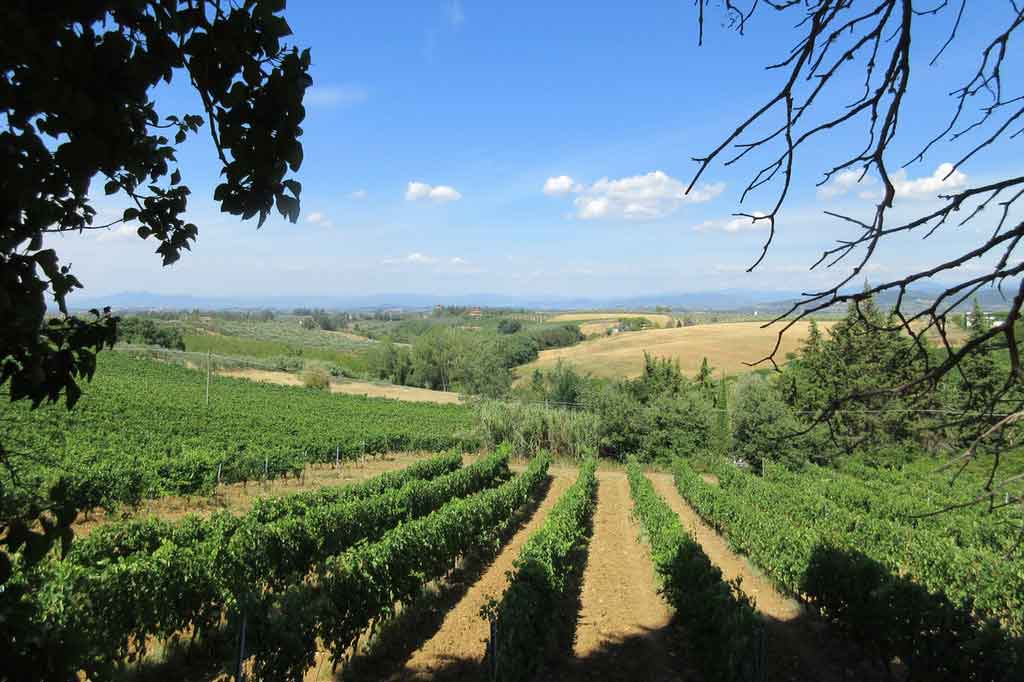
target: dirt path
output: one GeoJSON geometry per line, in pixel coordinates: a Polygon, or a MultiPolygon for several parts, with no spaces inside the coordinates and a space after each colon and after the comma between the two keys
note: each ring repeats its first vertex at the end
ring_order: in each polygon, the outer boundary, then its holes
{"type": "Polygon", "coordinates": [[[491,598],[499,598],[507,586],[507,576],[523,545],[530,536],[540,528],[552,507],[574,480],[574,476],[556,474],[543,501],[528,522],[512,538],[495,559],[486,572],[468,591],[453,609],[449,611],[437,633],[411,656],[401,673],[390,678],[394,682],[412,680],[472,679],[474,674],[479,676],[489,630],[488,623],[479,616],[481,607],[491,598]]]}
{"type": "Polygon", "coordinates": [[[820,621],[810,617],[796,601],[778,591],[768,578],[749,562],[747,558],[732,551],[724,538],[702,520],[677,491],[671,474],[649,473],[648,477],[656,490],[678,514],[683,525],[692,533],[712,562],[721,569],[724,580],[741,577],[743,590],[754,598],[756,608],[766,623],[767,633],[768,679],[773,682],[788,680],[819,680],[825,682],[853,679],[864,680],[882,679],[877,671],[863,669],[861,657],[848,643],[832,638],[820,621]]]}
{"type": "Polygon", "coordinates": [[[605,471],[598,473],[599,484],[591,538],[580,598],[581,606],[577,627],[573,661],[567,663],[564,670],[551,671],[544,679],[648,681],[689,679],[678,673],[677,636],[672,625],[672,611],[658,594],[653,565],[647,548],[639,539],[639,528],[630,516],[632,505],[627,478],[622,472],[605,471]]]}
{"type": "MultiPolygon", "coordinates": [[[[429,402],[445,404],[458,404],[461,400],[461,395],[457,393],[432,390],[423,388],[353,380],[331,380],[329,392],[415,402],[429,402]]],[[[244,379],[259,382],[290,386],[300,386],[304,384],[300,375],[282,371],[246,368],[244,369],[225,369],[217,371],[218,375],[227,377],[244,379]]]]}

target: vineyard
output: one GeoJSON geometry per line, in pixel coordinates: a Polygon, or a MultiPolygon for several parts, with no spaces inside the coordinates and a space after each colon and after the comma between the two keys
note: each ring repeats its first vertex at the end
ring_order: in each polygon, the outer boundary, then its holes
{"type": "Polygon", "coordinates": [[[1,679],[184,680],[526,680],[651,679],[769,681],[784,680],[1020,680],[1024,655],[1024,564],[1018,550],[1024,517],[1016,506],[994,512],[970,503],[983,483],[983,472],[968,471],[954,481],[924,460],[893,471],[851,462],[832,468],[808,466],[797,472],[766,461],[759,476],[725,458],[702,458],[699,472],[682,456],[666,470],[645,470],[638,460],[611,466],[589,457],[557,462],[545,452],[520,460],[512,443],[478,455],[462,454],[479,447],[468,408],[367,399],[213,377],[207,406],[205,375],[183,367],[110,355],[74,411],[4,406],[5,437],[22,451],[47,453],[51,458],[26,470],[40,486],[63,473],[81,508],[132,505],[152,495],[206,495],[222,484],[300,474],[307,466],[402,450],[442,453],[392,456],[398,468],[358,481],[257,498],[246,508],[168,519],[150,514],[108,515],[85,536],[60,545],[37,563],[17,554],[6,586],[1,679]]]}
{"type": "Polygon", "coordinates": [[[633,460],[623,469],[599,469],[596,460],[554,467],[548,454],[511,464],[506,446],[466,464],[457,452],[410,460],[406,467],[359,482],[258,500],[245,514],[218,513],[174,521],[136,518],[110,522],[34,567],[16,564],[10,592],[21,595],[22,636],[11,639],[9,679],[68,679],[80,670],[90,679],[132,679],[139,661],[156,660],[154,671],[191,679],[307,680],[340,679],[442,680],[681,679],[724,680],[846,679],[1019,680],[1023,564],[997,552],[1012,540],[1006,521],[971,508],[910,523],[905,511],[920,509],[934,490],[927,475],[815,470],[796,474],[772,467],[759,477],[721,461],[701,475],[680,458],[671,474],[645,471],[633,460]],[[787,599],[799,604],[791,613],[779,613],[776,604],[787,599]],[[185,665],[166,650],[188,651],[185,665]]]}
{"type": "Polygon", "coordinates": [[[775,469],[760,478],[723,464],[715,468],[717,483],[709,484],[683,461],[676,465],[675,480],[680,492],[706,521],[726,535],[732,548],[750,557],[782,591],[793,595],[884,664],[898,657],[916,679],[1005,679],[1024,657],[1021,639],[1024,602],[1024,562],[1005,553],[1021,529],[1005,515],[986,514],[977,505],[919,521],[912,515],[924,511],[935,488],[923,480],[879,474],[862,479],[823,472],[794,474],[775,469]]]}
{"type": "Polygon", "coordinates": [[[95,380],[84,387],[82,398],[73,411],[52,408],[33,410],[23,403],[0,405],[0,431],[21,479],[36,479],[41,489],[59,473],[63,475],[78,509],[111,508],[162,495],[208,494],[220,483],[259,481],[279,477],[298,477],[309,462],[330,462],[390,451],[473,449],[477,444],[467,433],[472,423],[469,410],[461,406],[403,403],[293,389],[213,376],[207,396],[206,374],[179,366],[103,353],[95,380]]]}

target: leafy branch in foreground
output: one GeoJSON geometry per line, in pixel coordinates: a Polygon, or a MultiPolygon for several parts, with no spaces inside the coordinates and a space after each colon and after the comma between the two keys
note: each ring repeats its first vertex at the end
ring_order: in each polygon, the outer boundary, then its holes
{"type": "MultiPolygon", "coordinates": [[[[152,0],[141,2],[42,3],[19,0],[5,4],[0,35],[0,164],[4,169],[0,203],[0,385],[9,384],[11,400],[28,399],[36,406],[63,398],[70,409],[80,397],[79,381],[93,376],[96,352],[115,343],[117,318],[95,309],[87,320],[69,314],[66,296],[83,285],[47,243],[52,235],[129,226],[143,239],[153,238],[164,266],[176,262],[198,237],[199,228],[185,218],[190,191],[176,162],[177,148],[207,122],[223,178],[213,194],[223,212],[264,223],[273,208],[293,223],[298,219],[301,185],[288,174],[300,168],[304,92],[310,85],[310,54],[282,42],[292,31],[282,15],[284,0],[251,0],[241,3],[212,0],[152,0]],[[158,113],[152,91],[176,79],[186,78],[201,100],[203,113],[158,113]],[[117,195],[125,207],[108,216],[95,206],[97,178],[105,195],[117,195]],[[61,314],[46,321],[48,295],[61,314]]],[[[55,534],[26,531],[31,524],[4,516],[2,543],[12,553],[31,543],[53,544],[55,534]]],[[[34,521],[45,508],[54,510],[43,525],[62,534],[72,513],[59,488],[38,501],[34,521]]],[[[0,584],[5,580],[10,563],[0,556],[0,584]]],[[[6,461],[6,451],[0,445],[0,461],[6,461]]]]}

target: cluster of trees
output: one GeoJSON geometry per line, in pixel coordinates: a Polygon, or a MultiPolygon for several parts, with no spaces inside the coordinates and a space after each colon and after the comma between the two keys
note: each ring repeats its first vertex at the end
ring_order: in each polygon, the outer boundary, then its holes
{"type": "Polygon", "coordinates": [[[575,324],[544,326],[494,333],[468,330],[444,325],[432,325],[425,322],[425,331],[414,338],[412,344],[400,344],[386,338],[372,350],[369,360],[370,373],[376,378],[384,379],[400,385],[411,385],[446,391],[455,391],[492,398],[507,397],[512,389],[512,368],[536,359],[541,350],[575,344],[584,338],[575,324]]]}
{"type": "Polygon", "coordinates": [[[445,391],[453,390],[490,397],[501,397],[507,393],[511,385],[511,369],[505,366],[496,350],[492,339],[454,328],[438,327],[418,337],[413,345],[400,345],[388,339],[381,342],[371,353],[369,360],[370,371],[375,378],[384,379],[396,384],[416,386],[445,391]]]}
{"type": "Polygon", "coordinates": [[[620,318],[618,326],[619,330],[624,332],[631,331],[640,331],[649,328],[657,327],[649,318],[640,316],[642,317],[632,317],[620,318]]]}
{"type": "MultiPolygon", "coordinates": [[[[677,363],[646,356],[641,377],[614,382],[581,374],[565,363],[545,372],[536,369],[530,382],[515,392],[524,401],[592,412],[599,418],[599,453],[620,459],[636,452],[649,461],[710,452],[729,454],[757,469],[768,459],[796,469],[807,463],[829,465],[844,457],[855,457],[875,466],[898,466],[925,454],[949,454],[971,445],[978,415],[1004,388],[1008,352],[994,348],[966,357],[959,368],[935,385],[913,383],[924,372],[926,363],[940,361],[943,350],[935,346],[922,356],[917,342],[900,331],[890,316],[869,299],[850,306],[845,317],[824,334],[814,322],[800,352],[791,356],[780,372],[759,371],[738,379],[717,377],[706,360],[695,377],[683,376],[677,363]]],[[[1006,429],[993,440],[976,446],[991,451],[1003,447],[1014,434],[1006,429]]],[[[970,330],[968,342],[985,331],[978,325],[970,330]]]]}
{"type": "Polygon", "coordinates": [[[179,329],[166,324],[158,324],[151,319],[140,317],[128,317],[120,319],[117,329],[117,341],[131,344],[153,345],[176,350],[185,351],[185,342],[179,329]]]}
{"type": "Polygon", "coordinates": [[[332,313],[322,309],[311,309],[299,308],[294,310],[294,314],[304,318],[299,322],[303,328],[310,329],[320,329],[326,331],[337,331],[347,327],[350,316],[346,313],[332,313]]]}
{"type": "MultiPolygon", "coordinates": [[[[756,467],[765,459],[777,460],[793,467],[808,461],[828,465],[840,457],[855,456],[878,466],[896,466],[923,454],[951,454],[969,445],[984,410],[1004,387],[1008,354],[992,346],[965,357],[956,371],[947,374],[934,384],[916,381],[932,366],[941,362],[945,351],[937,346],[930,347],[925,337],[917,341],[898,330],[898,322],[870,299],[849,304],[846,316],[823,335],[814,322],[799,354],[791,359],[782,373],[768,379],[751,378],[738,385],[734,419],[735,453],[756,467]]],[[[1001,448],[1013,435],[1012,430],[1002,430],[994,440],[978,445],[983,449],[1001,448]]],[[[977,325],[969,331],[968,344],[986,331],[977,325]]],[[[982,315],[976,303],[974,314],[982,315]]]]}
{"type": "Polygon", "coordinates": [[[547,373],[537,369],[528,384],[517,391],[518,397],[529,402],[542,402],[556,407],[589,411],[597,416],[597,449],[601,455],[621,460],[634,453],[646,461],[668,461],[679,454],[726,450],[728,446],[728,424],[719,415],[725,415],[727,395],[723,390],[726,384],[713,378],[713,369],[705,362],[699,374],[691,379],[682,374],[678,361],[656,358],[645,353],[643,374],[634,379],[611,381],[580,374],[568,364],[560,363],[547,373]]]}

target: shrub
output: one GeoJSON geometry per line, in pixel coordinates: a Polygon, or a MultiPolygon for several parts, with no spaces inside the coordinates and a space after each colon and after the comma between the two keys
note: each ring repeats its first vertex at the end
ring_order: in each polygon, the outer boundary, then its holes
{"type": "Polygon", "coordinates": [[[522,329],[522,325],[521,321],[514,319],[501,319],[497,326],[497,331],[502,334],[514,334],[522,329]]]}
{"type": "Polygon", "coordinates": [[[301,371],[304,366],[304,362],[302,358],[291,355],[279,355],[270,358],[268,362],[273,366],[275,370],[291,372],[296,371],[301,371]]]}
{"type": "Polygon", "coordinates": [[[579,458],[597,451],[599,424],[597,416],[587,412],[495,401],[485,401],[477,405],[477,431],[483,446],[492,448],[504,442],[509,444],[516,455],[530,457],[543,450],[574,458],[579,458]]]}
{"type": "Polygon", "coordinates": [[[320,390],[325,390],[329,388],[330,382],[330,376],[328,372],[324,367],[317,365],[313,365],[304,370],[302,376],[303,385],[309,388],[320,390]]]}

